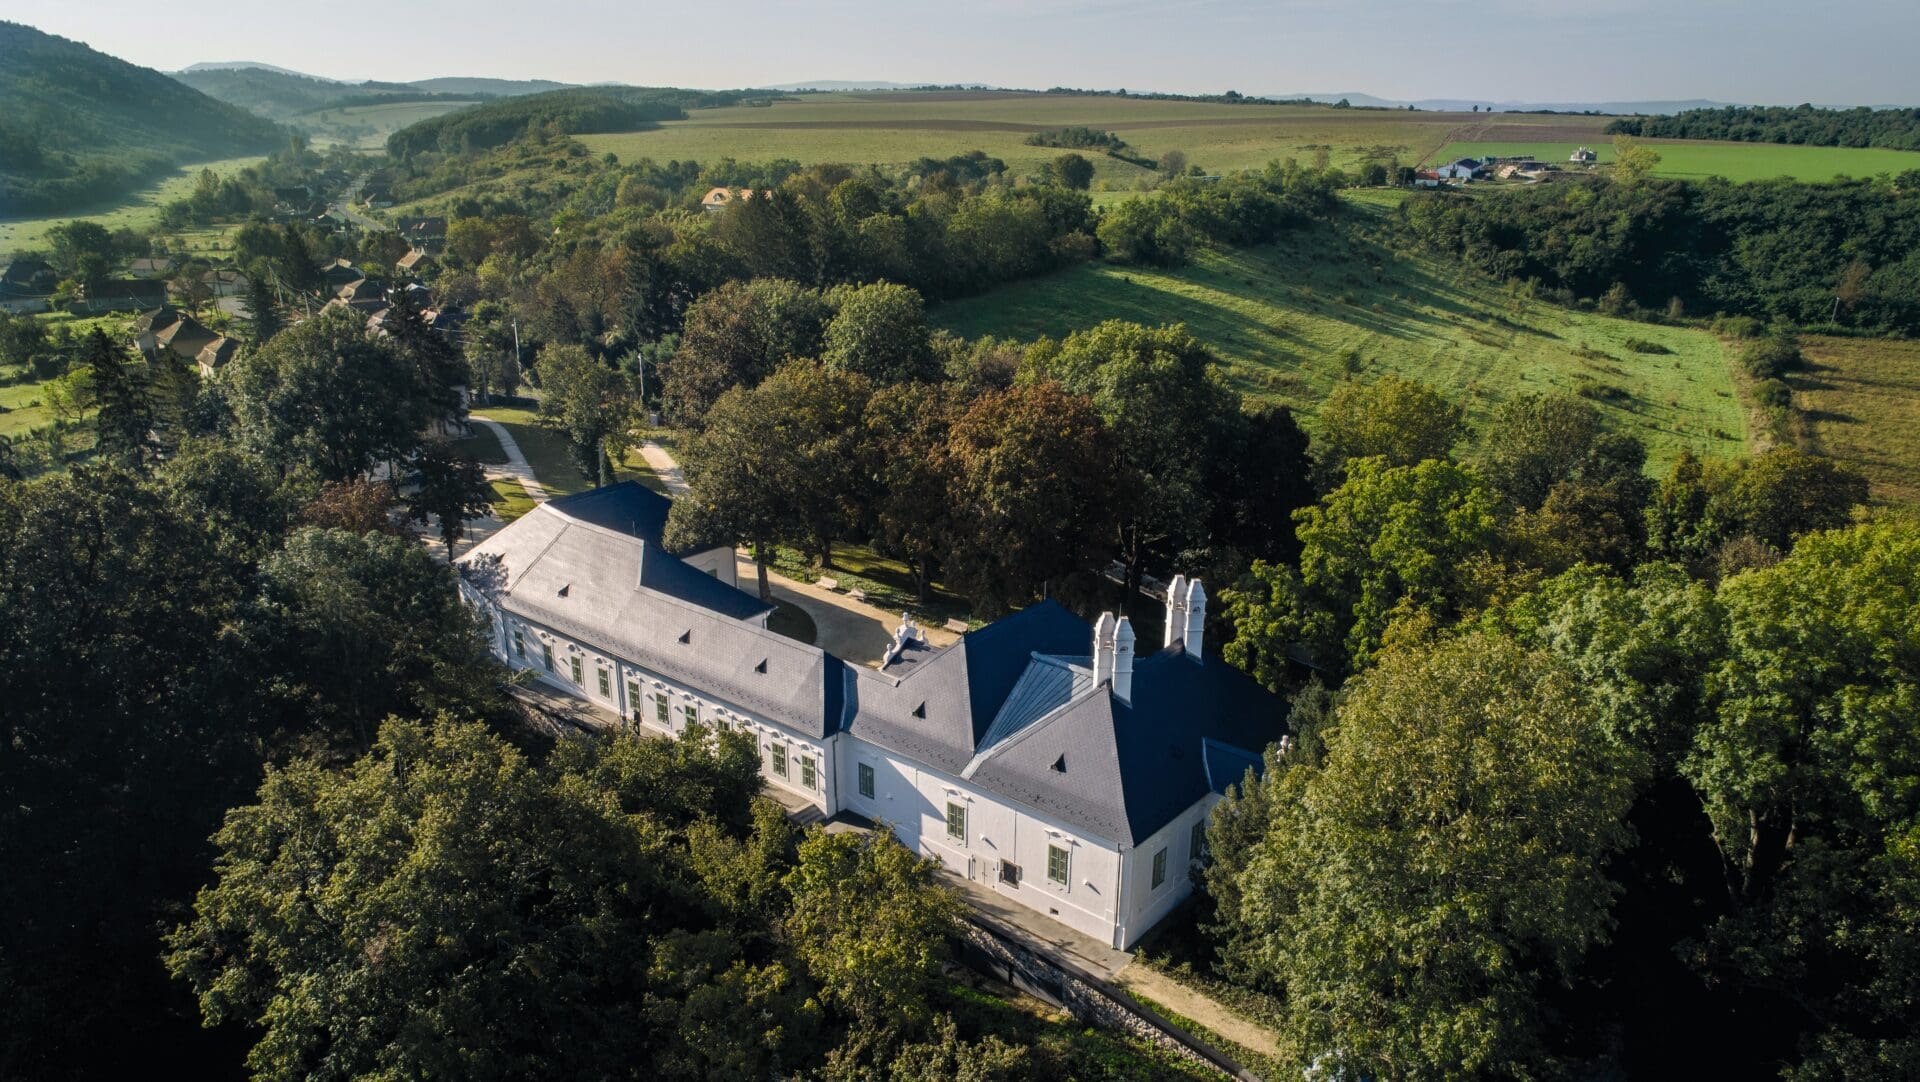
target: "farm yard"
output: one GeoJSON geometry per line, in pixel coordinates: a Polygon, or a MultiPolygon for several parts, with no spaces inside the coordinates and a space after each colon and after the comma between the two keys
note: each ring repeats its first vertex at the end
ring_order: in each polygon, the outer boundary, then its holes
{"type": "Polygon", "coordinates": [[[1702,455],[1733,457],[1746,448],[1743,411],[1721,344],[1705,331],[1644,324],[1558,307],[1424,259],[1404,257],[1333,230],[1314,230],[1264,248],[1207,252],[1185,269],[1159,270],[1092,264],[930,310],[933,322],[961,335],[1057,336],[1113,318],[1152,324],[1179,322],[1216,351],[1238,390],[1290,404],[1308,417],[1340,380],[1394,373],[1425,381],[1464,401],[1476,420],[1510,395],[1555,390],[1584,394],[1618,426],[1645,440],[1657,473],[1684,447],[1702,455]]]}
{"type": "MultiPolygon", "coordinates": [[[[1324,147],[1332,164],[1346,166],[1396,157],[1409,164],[1436,153],[1468,119],[1468,114],[1349,109],[1299,105],[1234,105],[1082,95],[981,91],[818,94],[765,107],[735,107],[695,111],[688,120],[664,123],[658,130],[579,137],[596,154],[612,152],[621,159],[762,161],[784,157],[806,162],[906,163],[922,157],[945,157],[977,149],[1004,160],[1015,174],[1031,173],[1063,151],[1025,143],[1029,135],[1068,126],[1114,132],[1129,144],[1129,153],[1152,159],[1176,149],[1210,173],[1256,168],[1286,156],[1308,159],[1324,147]]],[[[1608,118],[1516,116],[1502,125],[1547,139],[1575,130],[1574,141],[1596,141],[1608,118]]],[[[1128,188],[1151,179],[1151,170],[1095,152],[1085,152],[1095,165],[1095,187],[1128,188]]]]}

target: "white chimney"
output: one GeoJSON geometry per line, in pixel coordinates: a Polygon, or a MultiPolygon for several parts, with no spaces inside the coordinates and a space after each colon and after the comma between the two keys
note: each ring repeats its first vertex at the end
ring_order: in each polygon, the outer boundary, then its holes
{"type": "Polygon", "coordinates": [[[1163,648],[1172,646],[1175,641],[1183,641],[1185,630],[1185,603],[1186,577],[1182,574],[1177,574],[1167,589],[1166,614],[1163,641],[1163,648]]]}
{"type": "Polygon", "coordinates": [[[1119,618],[1114,638],[1112,685],[1114,695],[1125,702],[1130,702],[1136,637],[1129,618],[1123,615],[1119,618]]]}
{"type": "Polygon", "coordinates": [[[1093,647],[1093,677],[1095,686],[1112,681],[1114,673],[1116,620],[1111,612],[1103,612],[1095,624],[1093,647]]]}
{"type": "Polygon", "coordinates": [[[1200,580],[1195,578],[1188,581],[1184,601],[1184,646],[1187,653],[1195,662],[1203,661],[1203,636],[1207,597],[1200,580]]]}

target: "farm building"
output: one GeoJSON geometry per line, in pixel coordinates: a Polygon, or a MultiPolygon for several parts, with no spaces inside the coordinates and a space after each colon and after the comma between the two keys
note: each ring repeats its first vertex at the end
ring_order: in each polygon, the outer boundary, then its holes
{"type": "Polygon", "coordinates": [[[1587,146],[1580,146],[1570,155],[1569,162],[1577,164],[1591,164],[1597,161],[1597,153],[1587,146]]]}
{"type": "Polygon", "coordinates": [[[668,550],[662,533],[671,501],[630,481],[541,504],[460,558],[462,593],[491,626],[490,647],[501,660],[640,733],[678,737],[699,729],[739,732],[753,739],[767,786],[828,816],[847,811],[890,826],[904,845],[986,890],[1117,947],[1130,946],[1192,891],[1191,866],[1204,857],[1206,815],[1228,787],[1261,769],[1263,751],[1283,735],[1285,703],[1239,671],[1203,653],[1206,593],[1198,581],[1177,577],[1169,589],[1163,647],[1140,651],[1129,619],[1105,613],[1093,626],[1048,600],[936,648],[904,618],[877,667],[854,664],[768,629],[770,606],[737,587],[733,549],[668,550]]]}
{"type": "Polygon", "coordinates": [[[1415,187],[1426,188],[1439,188],[1443,183],[1438,173],[1429,169],[1415,172],[1413,183],[1415,187]]]}
{"type": "Polygon", "coordinates": [[[1473,158],[1460,158],[1440,166],[1434,171],[1442,179],[1468,181],[1484,173],[1486,166],[1481,160],[1473,158]]]}

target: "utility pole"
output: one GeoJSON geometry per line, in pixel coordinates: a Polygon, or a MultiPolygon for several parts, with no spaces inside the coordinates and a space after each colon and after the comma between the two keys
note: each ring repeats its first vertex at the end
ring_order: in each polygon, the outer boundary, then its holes
{"type": "Polygon", "coordinates": [[[522,361],[521,348],[516,316],[512,321],[512,326],[514,338],[514,365],[513,372],[520,375],[524,375],[521,369],[522,361]]]}

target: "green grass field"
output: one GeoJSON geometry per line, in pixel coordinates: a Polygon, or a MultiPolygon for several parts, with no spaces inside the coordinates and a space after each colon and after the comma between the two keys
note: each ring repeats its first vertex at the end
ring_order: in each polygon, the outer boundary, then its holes
{"type": "Polygon", "coordinates": [[[195,163],[186,166],[158,182],[113,203],[83,211],[43,217],[0,219],[0,254],[46,247],[45,234],[53,226],[76,219],[95,220],[109,229],[149,229],[158,226],[161,210],[166,204],[190,195],[202,169],[209,168],[224,176],[265,159],[256,156],[195,163]]]}
{"type": "MultiPolygon", "coordinates": [[[[799,161],[901,164],[922,157],[946,157],[977,148],[1004,160],[1015,174],[1030,174],[1064,150],[1026,145],[1030,133],[1075,125],[1116,132],[1138,154],[1154,158],[1175,148],[1209,171],[1248,170],[1285,157],[1309,159],[1323,146],[1337,166],[1395,157],[1410,163],[1432,154],[1468,122],[1466,114],[1340,109],[1330,107],[1234,105],[1047,94],[902,92],[810,95],[768,107],[737,107],[696,111],[688,118],[651,131],[580,137],[597,154],[612,151],[624,161],[639,159],[715,161],[723,157],[752,162],[788,157],[799,161]]],[[[1568,131],[1591,142],[1606,122],[1604,118],[1518,117],[1508,125],[1518,134],[1547,139],[1568,131]]],[[[1151,178],[1151,171],[1104,155],[1086,154],[1096,165],[1095,186],[1130,188],[1151,178]]]]}
{"type": "Polygon", "coordinates": [[[963,335],[1056,336],[1115,317],[1150,324],[1179,322],[1218,353],[1233,384],[1244,393],[1282,401],[1311,417],[1321,400],[1343,378],[1372,379],[1385,372],[1421,379],[1463,400],[1477,421],[1505,397],[1526,392],[1588,392],[1616,426],[1645,440],[1656,471],[1685,447],[1705,455],[1738,456],[1746,447],[1744,414],[1719,341],[1703,331],[1643,324],[1560,308],[1421,258],[1403,257],[1341,231],[1321,228],[1260,249],[1207,252],[1185,269],[1149,270],[1094,263],[931,310],[934,322],[963,335]],[[1639,354],[1626,345],[1633,338],[1659,344],[1671,354],[1639,354]]]}
{"type": "Polygon", "coordinates": [[[1810,368],[1789,378],[1795,389],[1794,403],[1802,418],[1802,433],[1810,449],[1855,464],[1868,475],[1876,499],[1920,505],[1920,341],[1810,337],[1803,342],[1810,368]]]}
{"type": "MultiPolygon", "coordinates": [[[[1717,143],[1643,139],[1643,143],[1662,156],[1656,175],[1685,179],[1719,176],[1737,182],[1785,177],[1810,182],[1825,182],[1840,176],[1862,177],[1920,169],[1920,153],[1888,149],[1793,146],[1755,143],[1717,143]]],[[[1591,146],[1603,163],[1613,160],[1613,147],[1601,136],[1598,141],[1575,143],[1450,141],[1432,160],[1441,161],[1467,157],[1532,155],[1544,161],[1564,163],[1577,144],[1591,146]]]]}

